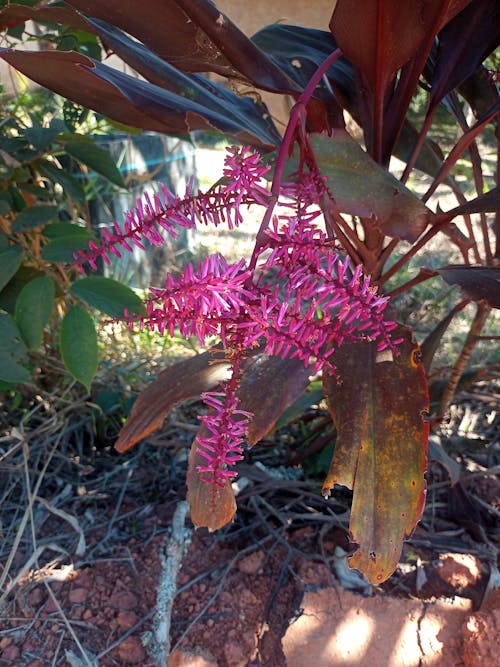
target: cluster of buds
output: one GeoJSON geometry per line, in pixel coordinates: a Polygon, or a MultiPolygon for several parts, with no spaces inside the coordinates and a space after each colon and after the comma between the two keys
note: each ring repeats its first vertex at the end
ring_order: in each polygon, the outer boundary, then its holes
{"type": "Polygon", "coordinates": [[[210,255],[197,266],[188,265],[180,275],[168,274],[163,288],[151,288],[145,301],[146,316],[123,316],[132,329],[137,326],[172,335],[177,329],[186,337],[195,335],[203,346],[208,337],[219,336],[233,367],[232,377],[215,392],[204,394],[203,399],[210,412],[202,418],[207,435],[199,438],[200,453],[207,463],[198,472],[207,482],[222,485],[235,474],[231,467],[241,458],[245,432],[251,415],[239,409],[236,393],[241,363],[248,351],[257,345],[268,354],[300,359],[315,372],[320,370],[335,371],[329,359],[344,341],[375,340],[379,350],[389,347],[394,350],[398,342],[390,338],[395,325],[382,317],[388,300],[378,295],[360,266],[353,268],[337,244],[321,230],[321,213],[318,203],[327,190],[320,174],[303,173],[294,184],[283,184],[278,202],[268,194],[265,177],[268,167],[261,164],[259,154],[245,147],[229,149],[226,156],[223,182],[206,193],[194,193],[191,184],[183,198],[176,197],[165,187],[151,199],[146,195],[126,217],[122,228],[115,222],[113,232],[104,232],[101,245],[90,244],[88,250],[75,253],[76,266],[83,272],[87,263],[95,269],[98,257],[109,263],[110,254],[121,255],[121,249],[132,250],[133,245],[143,248],[145,239],[156,246],[164,241],[163,232],[175,237],[177,227],[192,228],[199,224],[238,226],[243,223],[245,209],[254,204],[273,208],[264,237],[257,242],[251,262],[228,263],[221,254],[210,255]]]}

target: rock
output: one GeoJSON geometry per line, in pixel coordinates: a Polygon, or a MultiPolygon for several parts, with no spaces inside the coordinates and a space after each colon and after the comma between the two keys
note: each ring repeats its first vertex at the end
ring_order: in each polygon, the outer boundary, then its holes
{"type": "Polygon", "coordinates": [[[21,651],[18,645],[11,644],[2,651],[1,656],[2,662],[5,662],[7,664],[17,664],[13,661],[17,661],[21,655],[21,651]]]}
{"type": "Polygon", "coordinates": [[[325,588],[314,592],[306,592],[302,602],[303,613],[288,629],[282,641],[288,667],[303,667],[308,664],[317,667],[329,667],[341,664],[350,667],[365,665],[372,667],[454,667],[461,662],[460,642],[451,643],[449,639],[459,637],[461,626],[472,606],[470,601],[460,598],[451,603],[424,604],[417,600],[400,599],[377,595],[371,598],[365,598],[347,591],[330,588],[325,588]]]}
{"type": "Polygon", "coordinates": [[[119,611],[117,618],[117,623],[120,628],[124,630],[128,630],[130,628],[136,623],[137,623],[139,619],[137,615],[131,612],[125,611],[119,611]]]}
{"type": "Polygon", "coordinates": [[[249,574],[257,574],[261,569],[265,559],[265,554],[261,550],[253,552],[244,558],[238,561],[237,567],[242,573],[249,574]]]}
{"type": "Polygon", "coordinates": [[[218,663],[208,651],[201,649],[195,648],[189,651],[183,650],[176,650],[169,656],[168,663],[169,667],[218,667],[218,663]]]}
{"type": "Polygon", "coordinates": [[[486,605],[481,610],[470,615],[463,627],[464,639],[464,663],[466,667],[500,667],[500,654],[498,648],[498,638],[500,634],[500,588],[491,593],[486,605]]]}
{"type": "Polygon", "coordinates": [[[88,589],[84,588],[75,588],[70,591],[68,597],[69,601],[73,604],[80,604],[85,603],[89,595],[88,589]]]}
{"type": "Polygon", "coordinates": [[[146,652],[139,637],[132,635],[120,643],[117,650],[122,663],[128,665],[143,665],[146,660],[146,652]]]}
{"type": "Polygon", "coordinates": [[[137,597],[132,593],[128,591],[121,591],[113,593],[109,601],[109,606],[123,610],[129,611],[133,610],[137,607],[138,603],[137,597]]]}

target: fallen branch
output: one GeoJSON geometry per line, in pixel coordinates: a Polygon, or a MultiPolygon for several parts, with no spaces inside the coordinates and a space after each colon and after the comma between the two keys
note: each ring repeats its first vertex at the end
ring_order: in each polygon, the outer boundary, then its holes
{"type": "Polygon", "coordinates": [[[158,667],[168,667],[168,660],[170,653],[170,630],[172,609],[177,590],[177,577],[182,564],[183,557],[191,536],[192,530],[185,527],[185,518],[190,505],[185,501],[180,501],[177,506],[172,521],[172,531],[165,541],[164,547],[161,552],[161,570],[158,588],[156,609],[153,621],[153,630],[143,634],[142,639],[144,645],[158,667]]]}

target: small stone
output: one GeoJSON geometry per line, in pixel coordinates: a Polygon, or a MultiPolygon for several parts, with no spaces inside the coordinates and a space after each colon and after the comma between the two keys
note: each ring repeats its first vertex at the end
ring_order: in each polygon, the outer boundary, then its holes
{"type": "Polygon", "coordinates": [[[2,655],[1,656],[3,661],[7,662],[8,661],[13,661],[18,660],[21,654],[20,648],[16,645],[9,645],[6,649],[2,651],[2,655]]]}
{"type": "Polygon", "coordinates": [[[8,647],[12,643],[12,639],[8,637],[4,637],[0,639],[0,649],[2,650],[8,647]]]}
{"type": "Polygon", "coordinates": [[[243,573],[248,574],[257,574],[261,569],[265,559],[265,555],[263,551],[259,550],[252,553],[247,556],[239,561],[237,566],[239,570],[243,573]]]}
{"type": "Polygon", "coordinates": [[[47,613],[52,613],[57,612],[58,608],[55,601],[52,597],[49,596],[44,606],[44,611],[47,613]]]}
{"type": "Polygon", "coordinates": [[[134,609],[137,607],[138,603],[137,597],[132,593],[127,591],[120,591],[120,592],[113,594],[109,602],[110,606],[123,610],[129,611],[134,609]]]}
{"type": "Polygon", "coordinates": [[[146,659],[146,653],[139,637],[132,635],[121,642],[118,648],[118,653],[123,664],[132,665],[142,665],[146,659]]]}
{"type": "Polygon", "coordinates": [[[139,619],[137,615],[131,612],[125,611],[119,611],[117,618],[117,623],[120,628],[124,630],[127,630],[137,623],[139,619]]]}
{"type": "Polygon", "coordinates": [[[44,597],[44,593],[40,587],[35,587],[29,594],[28,599],[29,605],[33,608],[38,608],[43,601],[44,597]]]}
{"type": "Polygon", "coordinates": [[[218,663],[208,651],[196,648],[190,651],[176,650],[170,655],[168,661],[169,667],[218,667],[218,663]]]}
{"type": "Polygon", "coordinates": [[[92,618],[93,614],[92,610],[88,609],[86,609],[83,611],[82,618],[83,620],[87,621],[92,618]]]}
{"type": "Polygon", "coordinates": [[[71,590],[68,596],[69,602],[73,604],[80,604],[85,603],[89,595],[88,589],[82,588],[76,588],[71,590]]]}
{"type": "Polygon", "coordinates": [[[244,649],[240,642],[231,640],[226,642],[224,646],[224,653],[227,663],[228,667],[245,667],[248,663],[248,656],[245,655],[244,649]]]}

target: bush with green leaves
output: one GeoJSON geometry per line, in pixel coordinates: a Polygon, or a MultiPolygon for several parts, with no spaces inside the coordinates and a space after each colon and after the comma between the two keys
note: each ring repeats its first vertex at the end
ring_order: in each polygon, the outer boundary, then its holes
{"type": "Polygon", "coordinates": [[[266,155],[273,168],[269,190],[255,177],[259,158],[253,153],[231,151],[225,177],[208,193],[189,193],[181,200],[166,192],[141,206],[99,244],[80,251],[79,266],[85,272],[108,253],[147,240],[158,242],[158,227],[193,226],[202,222],[241,224],[245,205],[259,201],[265,210],[251,259],[231,267],[212,257],[179,277],[167,276],[165,289],[152,289],[146,300],[147,314],[124,318],[169,333],[176,324],[201,337],[211,328],[221,334],[222,346],[164,371],[140,396],[116,446],[122,452],[159,426],[174,403],[202,392],[209,410],[192,448],[187,479],[194,524],[216,528],[231,520],[235,507],[231,467],[242,454],[243,429],[251,446],[264,437],[307,386],[309,370],[323,368],[323,387],[337,431],[334,456],[322,490],[327,495],[335,483],[354,488],[350,532],[358,547],[350,561],[377,584],[389,576],[397,564],[403,539],[414,527],[423,508],[428,427],[423,414],[429,408],[426,374],[442,337],[455,315],[471,302],[476,310],[469,332],[442,393],[435,419],[441,419],[494,307],[499,309],[500,203],[498,158],[500,99],[494,76],[483,64],[500,42],[500,7],[496,0],[435,0],[406,3],[395,0],[337,0],[326,30],[271,24],[249,39],[210,0],[145,0],[139,4],[120,0],[68,0],[64,6],[49,2],[7,7],[0,15],[4,27],[27,20],[50,21],[91,33],[141,75],[139,79],[81,53],[53,49],[37,54],[7,48],[0,56],[32,79],[70,99],[128,125],[178,135],[197,130],[215,130],[266,155]],[[397,297],[432,277],[460,287],[464,294],[436,326],[419,351],[408,328],[397,328],[399,351],[372,339],[385,328],[367,313],[376,287],[395,306],[397,297]],[[435,236],[457,250],[459,261],[451,266],[424,265],[406,281],[391,284],[418,257],[429,255],[435,236]],[[290,96],[294,103],[282,138],[258,91],[290,96]],[[455,125],[458,138],[452,146],[440,146],[431,134],[438,110],[444,108],[455,125]],[[484,169],[481,137],[495,143],[495,178],[484,169]],[[425,91],[426,111],[420,127],[411,123],[410,104],[425,91]],[[259,264],[268,250],[280,282],[273,293],[266,281],[272,266],[259,264]],[[328,347],[353,320],[361,326],[333,352],[328,347]],[[456,202],[445,209],[429,201],[446,187],[456,202]],[[426,191],[419,195],[411,178],[416,170],[430,177],[426,191]],[[362,142],[348,133],[347,114],[362,128],[362,142]],[[466,155],[472,179],[464,188],[459,160],[466,155]],[[391,173],[392,156],[405,162],[402,174],[391,173]],[[228,87],[210,80],[201,73],[214,73],[227,79],[228,87]],[[296,299],[300,290],[307,292],[310,308],[296,299]],[[286,211],[291,199],[296,207],[294,222],[286,211]],[[321,232],[312,222],[320,211],[323,217],[321,232]],[[359,340],[365,318],[370,320],[367,334],[359,340]],[[229,366],[230,378],[219,384],[229,366]],[[309,215],[305,203],[317,207],[309,215]]]}
{"type": "Polygon", "coordinates": [[[82,132],[86,129],[92,132],[100,126],[83,120],[89,113],[82,108],[77,116],[75,104],[70,121],[67,117],[70,104],[61,109],[53,95],[42,90],[30,93],[25,92],[4,101],[0,117],[0,388],[7,389],[29,380],[37,361],[29,356],[44,348],[60,354],[69,373],[89,387],[97,365],[97,335],[89,305],[114,318],[125,308],[135,308],[140,301],[131,290],[108,278],[97,276],[81,282],[76,271],[67,268],[76,250],[85,248],[95,235],[89,222],[88,200],[96,195],[100,183],[106,182],[115,189],[125,187],[121,174],[111,157],[95,140],[82,132]]]}

